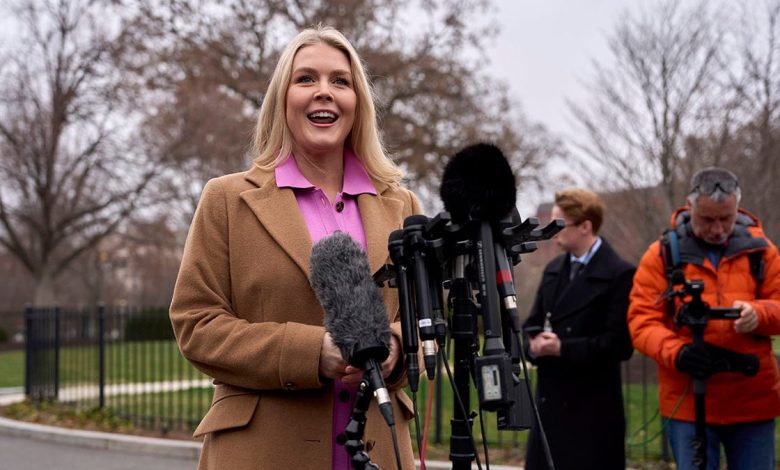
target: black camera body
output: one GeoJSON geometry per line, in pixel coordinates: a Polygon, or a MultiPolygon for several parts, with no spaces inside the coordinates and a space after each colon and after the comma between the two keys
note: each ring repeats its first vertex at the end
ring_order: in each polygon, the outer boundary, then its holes
{"type": "Polygon", "coordinates": [[[740,318],[740,308],[713,308],[701,299],[705,283],[701,280],[683,280],[681,289],[672,292],[671,296],[679,297],[682,302],[675,316],[675,323],[679,326],[688,326],[693,334],[695,344],[706,347],[712,356],[714,372],[733,372],[740,373],[746,376],[754,376],[759,370],[759,359],[753,354],[745,354],[705,343],[703,338],[705,329],[709,320],[734,320],[740,318]]]}
{"type": "Polygon", "coordinates": [[[739,318],[741,311],[737,308],[713,308],[701,299],[704,288],[704,282],[701,280],[686,280],[682,282],[683,288],[672,292],[670,296],[676,296],[680,298],[682,303],[675,316],[675,322],[678,326],[699,327],[705,327],[707,323],[711,319],[723,319],[734,320],[739,318]],[[689,296],[691,300],[686,300],[689,296]]]}

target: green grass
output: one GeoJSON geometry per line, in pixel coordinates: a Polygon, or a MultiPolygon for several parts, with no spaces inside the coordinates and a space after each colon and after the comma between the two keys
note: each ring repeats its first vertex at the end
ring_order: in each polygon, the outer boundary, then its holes
{"type": "Polygon", "coordinates": [[[9,351],[0,352],[0,388],[11,387],[19,387],[24,386],[24,350],[13,350],[9,351]]]}
{"type": "MultiPolygon", "coordinates": [[[[105,346],[106,383],[123,383],[152,382],[170,380],[183,380],[207,378],[204,374],[197,371],[181,356],[175,342],[163,340],[115,343],[105,346]]],[[[77,384],[88,382],[98,382],[98,351],[93,345],[83,347],[62,347],[60,354],[60,371],[61,385],[77,384]]],[[[0,387],[15,387],[24,385],[24,351],[0,351],[0,387]]]]}

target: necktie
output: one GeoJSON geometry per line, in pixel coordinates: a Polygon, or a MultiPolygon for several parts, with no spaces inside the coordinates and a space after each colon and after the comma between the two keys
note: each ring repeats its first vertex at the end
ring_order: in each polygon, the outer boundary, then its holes
{"type": "Polygon", "coordinates": [[[578,261],[573,261],[571,264],[570,268],[570,272],[569,276],[571,281],[580,271],[581,271],[584,266],[584,264],[578,261]]]}

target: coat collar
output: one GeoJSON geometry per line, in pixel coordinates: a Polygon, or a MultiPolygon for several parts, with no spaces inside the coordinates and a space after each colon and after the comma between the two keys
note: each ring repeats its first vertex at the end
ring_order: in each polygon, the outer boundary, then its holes
{"type": "MultiPolygon", "coordinates": [[[[240,192],[240,197],[249,207],[259,221],[278,244],[309,278],[310,268],[309,262],[312,244],[305,221],[299,210],[294,193],[291,188],[277,188],[273,171],[265,171],[255,166],[245,174],[245,179],[257,187],[240,192]]],[[[369,194],[360,194],[357,199],[366,238],[368,257],[372,273],[377,271],[387,260],[388,253],[387,246],[389,233],[400,227],[403,219],[403,202],[383,195],[389,190],[386,184],[373,181],[377,191],[377,196],[369,194]]]]}
{"type": "Polygon", "coordinates": [[[602,281],[610,281],[614,276],[614,267],[610,260],[617,256],[609,244],[604,239],[601,246],[593,256],[582,273],[564,285],[558,284],[563,282],[561,276],[568,274],[569,255],[558,256],[548,273],[555,275],[548,287],[554,291],[549,292],[548,297],[553,300],[550,310],[554,313],[552,318],[559,320],[571,315],[590,303],[593,298],[600,294],[604,285],[602,281]]]}

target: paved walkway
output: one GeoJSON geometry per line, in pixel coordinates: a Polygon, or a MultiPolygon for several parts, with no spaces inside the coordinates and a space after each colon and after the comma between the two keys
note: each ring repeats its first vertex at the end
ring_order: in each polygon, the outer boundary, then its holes
{"type": "MultiPolygon", "coordinates": [[[[208,379],[137,383],[111,384],[105,386],[105,396],[156,393],[213,387],[212,381],[208,379]]],[[[64,387],[58,390],[58,400],[64,402],[94,398],[98,397],[100,388],[96,385],[83,385],[64,387]]],[[[20,387],[0,389],[0,407],[25,400],[24,389],[20,387]]]]}

